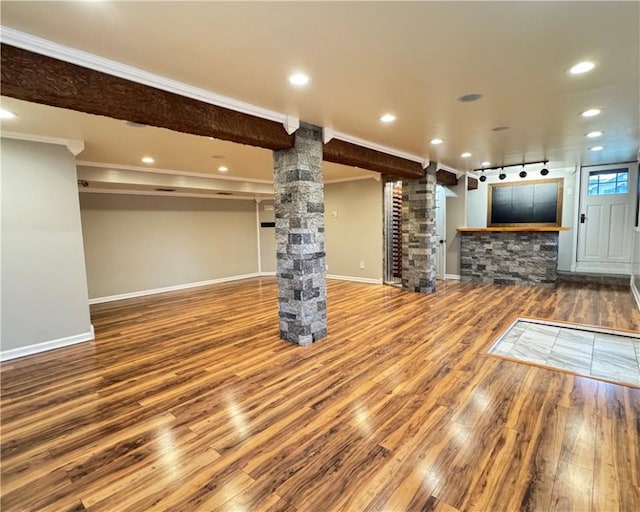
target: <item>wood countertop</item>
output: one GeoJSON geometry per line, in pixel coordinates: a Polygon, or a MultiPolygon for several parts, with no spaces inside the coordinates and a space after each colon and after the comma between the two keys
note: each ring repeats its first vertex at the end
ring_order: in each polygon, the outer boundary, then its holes
{"type": "Polygon", "coordinates": [[[526,226],[516,227],[510,226],[508,227],[490,227],[480,228],[460,227],[456,228],[458,232],[550,232],[569,231],[570,228],[566,227],[550,226],[526,226]]]}

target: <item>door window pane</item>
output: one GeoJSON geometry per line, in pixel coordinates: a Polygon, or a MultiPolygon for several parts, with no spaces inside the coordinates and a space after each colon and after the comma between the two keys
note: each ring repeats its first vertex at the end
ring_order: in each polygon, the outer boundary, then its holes
{"type": "Polygon", "coordinates": [[[628,169],[612,169],[614,170],[596,171],[589,172],[588,183],[588,196],[599,195],[622,194],[628,193],[628,169]]]}

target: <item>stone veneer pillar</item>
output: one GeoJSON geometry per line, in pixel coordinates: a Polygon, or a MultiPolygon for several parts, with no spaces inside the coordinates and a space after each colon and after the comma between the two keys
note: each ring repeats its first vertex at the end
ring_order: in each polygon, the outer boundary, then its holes
{"type": "Polygon", "coordinates": [[[324,209],[322,166],[322,128],[302,123],[296,133],[295,146],[291,149],[274,151],[274,176],[277,270],[280,328],[280,335],[282,339],[301,345],[307,345],[327,335],[324,209]]]}
{"type": "Polygon", "coordinates": [[[436,165],[431,163],[422,179],[402,179],[402,186],[402,288],[409,291],[424,293],[434,293],[436,289],[436,229],[435,206],[436,165]]]}

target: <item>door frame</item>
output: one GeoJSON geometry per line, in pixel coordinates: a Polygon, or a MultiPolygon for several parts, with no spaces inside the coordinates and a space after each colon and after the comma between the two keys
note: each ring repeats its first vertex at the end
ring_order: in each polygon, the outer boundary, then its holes
{"type": "MultiPolygon", "coordinates": [[[[579,245],[579,237],[580,217],[582,205],[582,195],[583,181],[588,175],[589,170],[597,167],[618,166],[629,166],[630,177],[633,176],[637,187],[636,192],[636,196],[640,195],[640,170],[638,167],[638,162],[629,161],[608,163],[584,165],[577,165],[575,187],[574,194],[575,198],[574,202],[573,235],[572,261],[571,272],[588,272],[607,274],[631,273],[631,263],[622,267],[614,269],[609,268],[605,265],[590,265],[587,263],[578,261],[579,245]]],[[[637,205],[632,210],[635,214],[637,205]]],[[[635,225],[635,216],[633,221],[635,225]]]]}
{"type": "MultiPolygon", "coordinates": [[[[441,195],[442,223],[440,236],[441,238],[435,241],[437,244],[436,249],[437,253],[442,245],[441,275],[436,272],[436,279],[446,280],[446,274],[447,244],[446,237],[447,233],[446,212],[446,187],[436,183],[436,199],[439,192],[441,195]],[[440,245],[440,239],[445,241],[440,245]]],[[[437,227],[438,212],[436,210],[435,215],[435,222],[437,227]]]]}

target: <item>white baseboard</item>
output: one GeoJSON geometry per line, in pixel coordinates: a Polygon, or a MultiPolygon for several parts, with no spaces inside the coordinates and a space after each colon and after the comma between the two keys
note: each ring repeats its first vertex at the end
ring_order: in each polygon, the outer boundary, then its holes
{"type": "Polygon", "coordinates": [[[95,340],[94,326],[90,324],[90,330],[87,332],[67,337],[22,347],[0,352],[0,361],[5,361],[56,349],[84,342],[95,340]]]}
{"type": "Polygon", "coordinates": [[[638,290],[632,275],[631,278],[630,285],[632,292],[637,304],[639,309],[640,309],[640,290],[638,290]]]}
{"type": "Polygon", "coordinates": [[[575,271],[578,273],[592,273],[603,274],[626,275],[631,273],[631,263],[624,263],[612,265],[591,263],[578,263],[575,271]]]}
{"type": "Polygon", "coordinates": [[[382,285],[382,279],[366,278],[357,277],[349,276],[336,275],[332,274],[327,274],[327,279],[330,279],[348,281],[357,282],[369,284],[377,284],[382,285]]]}
{"type": "Polygon", "coordinates": [[[460,275],[452,274],[445,274],[445,280],[460,280],[461,278],[461,276],[460,275]]]}
{"type": "Polygon", "coordinates": [[[268,275],[269,273],[252,273],[248,274],[231,276],[209,280],[182,284],[153,289],[138,291],[115,295],[93,298],[88,300],[90,305],[114,301],[151,295],[173,291],[177,291],[192,288],[240,280],[268,275]]]}
{"type": "Polygon", "coordinates": [[[267,271],[263,272],[261,272],[260,271],[259,276],[275,276],[276,274],[276,272],[274,271],[267,271]]]}

